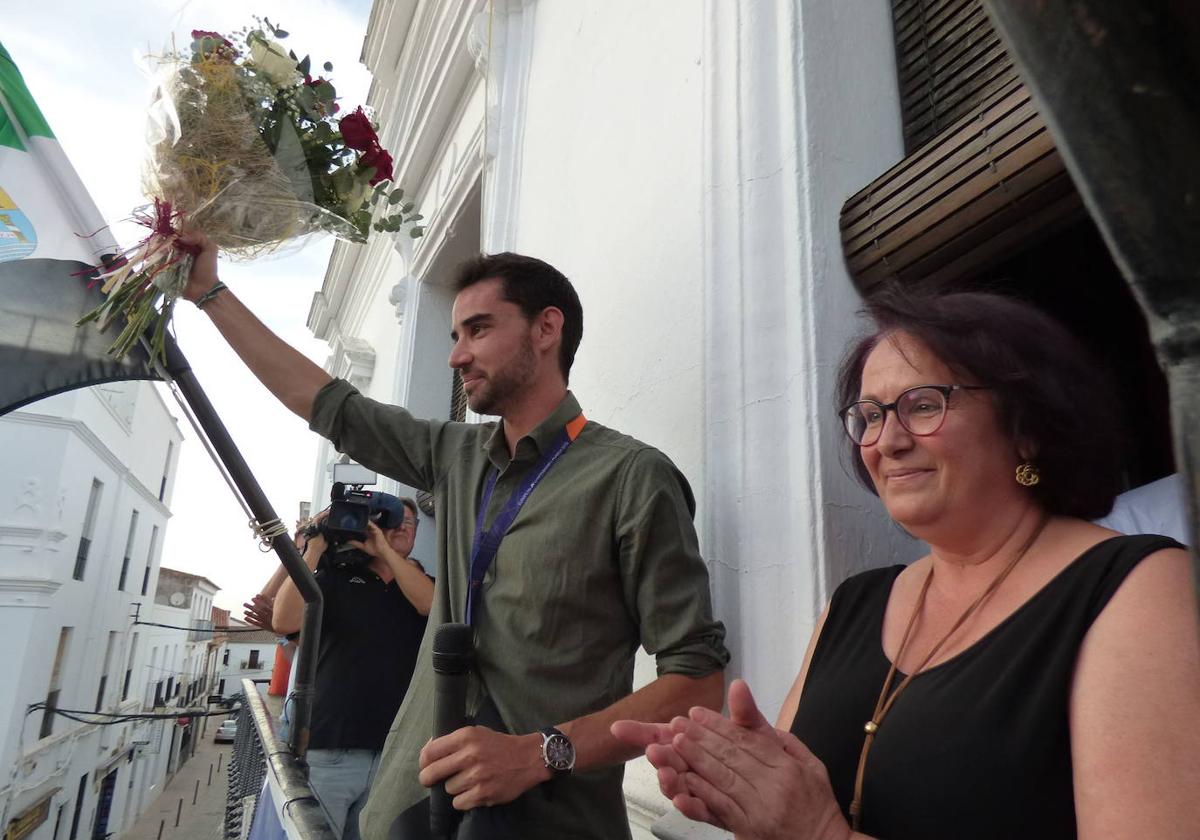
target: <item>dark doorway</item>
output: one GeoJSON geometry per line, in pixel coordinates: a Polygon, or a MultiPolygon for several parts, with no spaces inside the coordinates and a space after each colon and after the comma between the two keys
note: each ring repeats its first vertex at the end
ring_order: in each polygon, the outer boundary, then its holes
{"type": "Polygon", "coordinates": [[[116,783],[118,770],[114,769],[105,776],[101,783],[94,822],[92,836],[93,840],[103,840],[107,834],[107,830],[116,783]]]}
{"type": "Polygon", "coordinates": [[[1174,471],[1167,383],[1156,359],[1142,311],[1112,259],[1095,225],[1086,218],[1015,252],[1003,260],[943,288],[975,288],[1020,297],[1051,313],[1081,341],[1108,375],[1114,387],[1109,407],[1122,421],[1124,444],[1121,455],[1126,488],[1138,487],[1174,471]]]}
{"type": "Polygon", "coordinates": [[[88,776],[85,772],[80,778],[69,836],[69,840],[76,840],[78,830],[85,797],[88,776]]]}

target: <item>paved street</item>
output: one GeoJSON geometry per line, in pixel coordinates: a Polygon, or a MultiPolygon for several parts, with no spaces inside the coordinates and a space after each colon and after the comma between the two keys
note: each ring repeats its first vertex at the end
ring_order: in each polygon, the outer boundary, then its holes
{"type": "Polygon", "coordinates": [[[217,723],[210,723],[207,734],[197,745],[195,753],[169,782],[156,801],[152,803],[129,831],[120,836],[119,840],[158,840],[161,825],[161,840],[217,840],[222,833],[227,791],[227,768],[233,744],[214,744],[212,739],[217,723]],[[175,826],[177,809],[180,809],[179,825],[175,826]]]}

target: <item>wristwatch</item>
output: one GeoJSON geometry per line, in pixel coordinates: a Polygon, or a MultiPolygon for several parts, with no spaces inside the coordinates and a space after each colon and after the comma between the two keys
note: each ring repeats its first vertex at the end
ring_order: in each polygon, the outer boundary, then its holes
{"type": "Polygon", "coordinates": [[[565,734],[553,727],[548,727],[540,730],[543,740],[541,751],[541,755],[546,767],[551,771],[553,779],[569,775],[574,766],[576,758],[575,748],[565,734]]]}

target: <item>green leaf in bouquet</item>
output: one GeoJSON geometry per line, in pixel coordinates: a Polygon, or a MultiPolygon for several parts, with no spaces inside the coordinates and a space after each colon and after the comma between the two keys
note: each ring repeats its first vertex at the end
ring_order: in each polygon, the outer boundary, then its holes
{"type": "Polygon", "coordinates": [[[409,230],[410,235],[412,239],[420,238],[424,233],[424,228],[420,226],[415,226],[409,230]]]}
{"type": "Polygon", "coordinates": [[[400,202],[403,198],[404,193],[402,189],[397,189],[390,194],[388,200],[388,205],[394,205],[400,202]]]}
{"type": "Polygon", "coordinates": [[[311,57],[306,55],[303,60],[299,61],[298,68],[299,72],[303,75],[307,75],[310,73],[311,65],[311,57]]]}
{"type": "Polygon", "coordinates": [[[296,100],[307,114],[311,116],[319,116],[319,112],[317,96],[313,89],[308,86],[300,86],[296,91],[296,100]]]}
{"type": "Polygon", "coordinates": [[[419,214],[416,214],[409,217],[409,221],[418,221],[424,219],[423,215],[419,214]]]}
{"type": "Polygon", "coordinates": [[[278,38],[282,39],[288,37],[290,33],[287,31],[276,27],[273,31],[274,35],[278,38]]]}
{"type": "Polygon", "coordinates": [[[333,72],[333,64],[327,60],[323,65],[324,72],[333,72]]]}
{"type": "Polygon", "coordinates": [[[327,81],[323,81],[312,89],[316,92],[317,97],[324,103],[333,103],[336,93],[332,84],[327,81]]]}
{"type": "Polygon", "coordinates": [[[404,213],[410,213],[415,207],[415,203],[411,202],[407,202],[402,206],[401,211],[404,213]]]}

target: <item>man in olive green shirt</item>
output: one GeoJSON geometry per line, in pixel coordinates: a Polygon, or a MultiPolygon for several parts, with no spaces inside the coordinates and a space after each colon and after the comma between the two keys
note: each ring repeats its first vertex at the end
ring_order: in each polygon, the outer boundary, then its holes
{"type": "Polygon", "coordinates": [[[621,786],[622,762],[639,753],[613,739],[608,727],[619,718],[665,721],[694,705],[720,707],[726,652],[723,626],[712,618],[707,576],[691,521],[694,503],[686,481],[663,453],[582,417],[579,404],[565,386],[582,331],[582,309],[567,279],[544,262],[507,253],[470,261],[460,272],[453,313],[451,366],[460,372],[471,409],[502,418],[499,423],[469,424],[415,419],[405,410],[375,402],[329,376],[266,330],[227,290],[211,294],[216,282],[215,250],[202,237],[188,237],[203,247],[184,296],[199,301],[234,349],[272,392],[340,450],[373,469],[436,495],[438,570],[430,626],[465,619],[477,509],[489,476],[496,476],[483,524],[490,527],[531,473],[542,475],[506,532],[474,598],[476,667],[469,686],[468,712],[499,717],[497,730],[475,725],[430,742],[434,720],[431,632],[426,635],[408,694],[393,724],[360,826],[365,840],[427,837],[427,787],[443,780],[457,810],[470,812],[459,836],[497,838],[502,823],[514,838],[611,838],[630,836],[621,786]],[[557,728],[574,749],[575,768],[567,774],[552,772],[542,751],[547,728],[557,728]],[[656,657],[659,678],[632,694],[633,656],[639,644],[656,657]]]}

